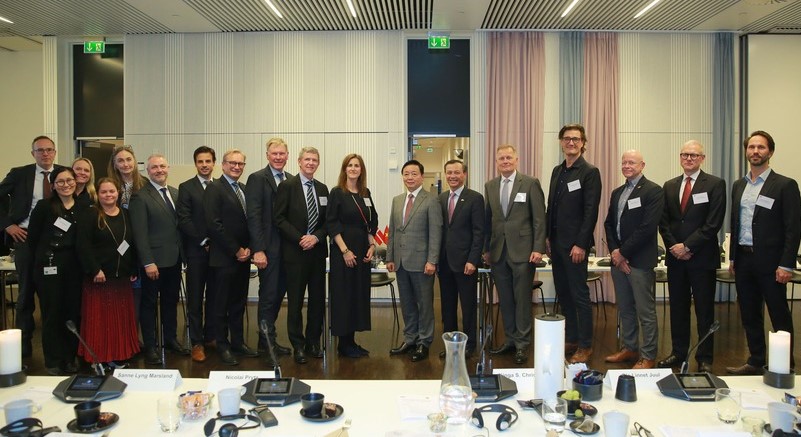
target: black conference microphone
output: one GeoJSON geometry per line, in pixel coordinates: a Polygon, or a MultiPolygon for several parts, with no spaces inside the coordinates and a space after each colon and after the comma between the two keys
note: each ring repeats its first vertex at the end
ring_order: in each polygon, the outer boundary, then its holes
{"type": "Polygon", "coordinates": [[[71,331],[78,339],[83,346],[89,353],[92,358],[93,362],[91,366],[95,372],[99,376],[105,376],[105,371],[102,364],[99,360],[95,353],[87,344],[82,337],[78,332],[76,326],[72,320],[67,320],[66,325],[67,329],[71,331]]]}
{"type": "Polygon", "coordinates": [[[476,374],[480,377],[484,376],[485,369],[492,373],[492,362],[491,357],[487,363],[486,353],[486,349],[492,332],[492,325],[488,325],[486,328],[486,332],[483,341],[481,350],[480,357],[476,366],[476,374]]]}
{"type": "Polygon", "coordinates": [[[688,362],[689,358],[696,349],[709,337],[720,328],[720,322],[717,320],[715,320],[707,332],[694,346],[690,348],[685,359],[682,364],[680,370],[680,374],[686,374],[689,366],[688,362]]]}
{"type": "Polygon", "coordinates": [[[274,368],[275,379],[281,379],[281,369],[278,361],[273,349],[273,345],[270,338],[268,334],[268,325],[266,321],[262,319],[259,323],[259,326],[262,333],[265,336],[269,353],[271,358],[273,362],[274,368]]]}

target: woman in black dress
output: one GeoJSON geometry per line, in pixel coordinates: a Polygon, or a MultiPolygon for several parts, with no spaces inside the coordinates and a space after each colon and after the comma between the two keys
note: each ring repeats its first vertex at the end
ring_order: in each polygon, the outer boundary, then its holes
{"type": "Polygon", "coordinates": [[[377,214],[369,191],[366,186],[367,174],[362,157],[356,154],[350,154],[343,160],[337,186],[330,191],[326,215],[328,232],[331,237],[331,248],[329,282],[332,334],[338,336],[338,351],[340,355],[354,358],[366,356],[370,353],[355,342],[354,335],[355,331],[366,331],[371,329],[370,312],[370,299],[371,291],[370,280],[371,262],[375,248],[374,237],[378,221],[377,214]]]}

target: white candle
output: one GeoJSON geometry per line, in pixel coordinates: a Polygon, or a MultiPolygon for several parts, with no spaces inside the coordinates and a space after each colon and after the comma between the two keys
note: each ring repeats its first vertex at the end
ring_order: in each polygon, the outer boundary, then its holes
{"type": "Polygon", "coordinates": [[[21,329],[0,330],[0,374],[6,375],[16,373],[21,371],[21,329]]]}
{"type": "Polygon", "coordinates": [[[779,374],[790,374],[790,356],[791,352],[790,348],[791,338],[790,332],[782,331],[776,332],[769,332],[769,352],[768,367],[769,371],[779,374]]]}

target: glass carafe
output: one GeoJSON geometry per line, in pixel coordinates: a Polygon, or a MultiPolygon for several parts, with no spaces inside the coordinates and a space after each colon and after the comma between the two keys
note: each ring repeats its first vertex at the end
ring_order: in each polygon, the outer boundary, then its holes
{"type": "Polygon", "coordinates": [[[465,360],[465,352],[468,336],[462,332],[457,331],[444,333],[442,337],[445,344],[445,365],[441,385],[439,402],[441,411],[447,416],[449,423],[458,424],[466,423],[471,417],[474,404],[474,399],[465,360]]]}

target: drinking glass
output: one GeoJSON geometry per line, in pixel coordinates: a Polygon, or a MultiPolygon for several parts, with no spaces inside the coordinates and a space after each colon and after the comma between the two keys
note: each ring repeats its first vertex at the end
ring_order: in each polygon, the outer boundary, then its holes
{"type": "Polygon", "coordinates": [[[739,420],[740,414],[741,397],[740,393],[728,388],[720,388],[715,390],[715,402],[718,419],[723,422],[729,424],[735,423],[739,420]]]}
{"type": "Polygon", "coordinates": [[[559,398],[545,400],[542,405],[542,416],[545,427],[546,433],[552,430],[560,434],[564,431],[567,415],[567,400],[560,398],[559,398]]]}
{"type": "Polygon", "coordinates": [[[178,428],[181,422],[181,413],[177,399],[171,396],[169,397],[163,397],[157,401],[157,416],[160,427],[163,432],[170,433],[175,432],[178,428]]]}

